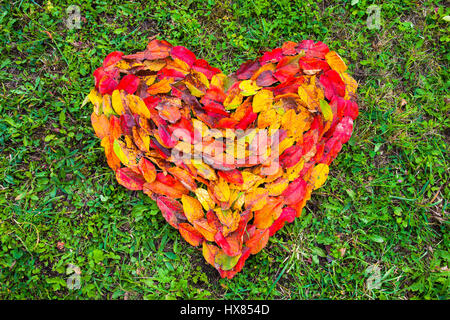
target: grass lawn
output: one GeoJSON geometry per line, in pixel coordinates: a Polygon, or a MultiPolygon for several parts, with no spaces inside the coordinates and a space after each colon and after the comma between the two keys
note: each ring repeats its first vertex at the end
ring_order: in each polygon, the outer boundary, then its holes
{"type": "Polygon", "coordinates": [[[450,250],[448,213],[450,196],[449,177],[450,103],[448,70],[450,33],[450,10],[444,1],[397,0],[389,1],[348,0],[344,1],[283,0],[95,1],[77,1],[81,17],[78,28],[67,12],[69,1],[15,1],[0,1],[0,299],[449,299],[450,250]],[[120,186],[108,166],[99,139],[95,136],[90,121],[91,105],[80,106],[94,84],[92,74],[109,52],[119,50],[128,54],[143,50],[153,34],[176,45],[183,45],[227,73],[234,71],[241,63],[289,40],[311,39],[324,42],[343,57],[358,84],[360,113],[352,138],[332,165],[329,179],[323,187],[314,193],[301,218],[283,228],[260,253],[248,259],[244,270],[231,280],[221,279],[215,269],[206,264],[199,250],[190,246],[165,221],[154,202],[142,192],[131,192],[120,186]],[[67,279],[73,275],[80,272],[80,287],[67,286],[67,279]],[[377,3],[381,20],[377,30],[376,8],[367,9],[377,3]]]}

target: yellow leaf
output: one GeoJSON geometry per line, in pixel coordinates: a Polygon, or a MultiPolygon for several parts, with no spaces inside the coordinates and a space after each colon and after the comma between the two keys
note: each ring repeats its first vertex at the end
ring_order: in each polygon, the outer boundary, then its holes
{"type": "Polygon", "coordinates": [[[114,90],[112,94],[111,100],[112,102],[112,106],[115,112],[119,115],[121,115],[125,113],[125,111],[122,99],[122,95],[120,90],[114,90]]]}
{"type": "Polygon", "coordinates": [[[103,100],[102,96],[95,88],[91,90],[91,91],[87,96],[89,100],[94,106],[94,112],[98,115],[100,115],[102,112],[101,108],[103,100]]]}
{"type": "Polygon", "coordinates": [[[112,107],[111,100],[111,96],[107,94],[106,93],[103,97],[102,107],[103,111],[107,118],[110,118],[111,115],[116,115],[112,107]]]}
{"type": "Polygon", "coordinates": [[[289,181],[292,181],[298,178],[300,172],[303,168],[304,166],[304,162],[305,162],[303,158],[302,157],[298,163],[293,166],[289,168],[286,169],[285,178],[286,176],[289,181]]]}
{"type": "Polygon", "coordinates": [[[223,103],[223,104],[227,110],[234,109],[235,109],[241,104],[243,100],[243,96],[240,91],[239,88],[233,88],[235,89],[230,89],[230,91],[227,96],[223,103]]]}
{"type": "Polygon", "coordinates": [[[259,186],[261,183],[265,183],[264,182],[263,178],[258,175],[252,173],[247,171],[243,171],[242,174],[243,179],[243,183],[241,186],[240,190],[247,191],[250,189],[250,188],[259,186]]]}
{"type": "MultiPolygon", "coordinates": [[[[320,106],[324,121],[330,121],[330,123],[333,119],[333,115],[331,107],[325,100],[320,100],[320,106]]],[[[325,129],[324,131],[326,131],[325,129]]]]}
{"type": "Polygon", "coordinates": [[[186,81],[185,84],[186,86],[189,90],[192,95],[196,97],[202,97],[205,93],[197,88],[192,84],[191,83],[186,81]]]}
{"type": "Polygon", "coordinates": [[[131,67],[129,63],[124,60],[119,60],[121,61],[117,62],[116,66],[118,69],[125,70],[129,70],[131,67]]]}
{"type": "Polygon", "coordinates": [[[280,149],[278,151],[280,155],[281,154],[288,148],[292,146],[296,141],[296,139],[292,137],[290,138],[286,138],[281,141],[278,148],[280,149]]]}
{"type": "Polygon", "coordinates": [[[262,89],[256,83],[256,81],[252,80],[243,80],[239,85],[240,90],[241,88],[241,94],[244,96],[251,96],[256,94],[258,90],[262,89]]]}
{"type": "Polygon", "coordinates": [[[183,206],[183,210],[189,222],[193,223],[195,221],[204,217],[204,214],[201,203],[196,199],[192,197],[186,195],[182,195],[181,201],[183,206]]]}
{"type": "Polygon", "coordinates": [[[321,187],[325,182],[328,176],[329,172],[329,167],[328,165],[323,163],[318,163],[313,169],[311,173],[310,177],[308,181],[313,187],[313,191],[321,187]]]}
{"type": "Polygon", "coordinates": [[[340,73],[341,79],[344,81],[346,90],[345,97],[344,97],[347,101],[355,97],[356,91],[358,87],[358,84],[355,79],[350,76],[349,74],[345,73],[340,73]]]}
{"type": "Polygon", "coordinates": [[[286,178],[280,178],[275,181],[269,184],[266,184],[265,187],[268,191],[269,192],[269,196],[277,196],[281,195],[283,191],[287,188],[289,184],[289,180],[286,178]]]}
{"type": "Polygon", "coordinates": [[[127,95],[127,104],[133,114],[137,114],[145,118],[150,119],[150,112],[149,110],[142,99],[138,96],[134,95],[127,95]]]}
{"type": "Polygon", "coordinates": [[[221,177],[220,176],[216,184],[215,182],[212,187],[214,195],[217,199],[218,201],[223,202],[228,202],[230,198],[230,189],[228,183],[221,177]]]}
{"type": "Polygon", "coordinates": [[[205,211],[209,211],[210,209],[214,209],[215,205],[215,203],[211,197],[206,189],[202,188],[198,188],[195,190],[195,194],[197,198],[202,205],[205,210],[205,211]]]}
{"type": "Polygon", "coordinates": [[[150,75],[148,76],[144,76],[142,80],[144,81],[147,86],[151,86],[154,82],[156,79],[156,75],[150,75]]]}
{"type": "Polygon", "coordinates": [[[333,51],[329,51],[325,56],[325,58],[327,62],[331,68],[332,69],[338,72],[344,72],[347,70],[347,66],[346,65],[342,59],[337,53],[333,51]]]}
{"type": "Polygon", "coordinates": [[[278,116],[277,112],[273,109],[269,109],[264,111],[260,113],[258,117],[257,124],[258,128],[261,129],[265,128],[269,126],[273,129],[277,127],[274,126],[279,125],[280,118],[278,116]]]}
{"type": "Polygon", "coordinates": [[[227,77],[226,75],[222,73],[220,73],[213,75],[213,77],[211,79],[211,86],[214,86],[220,89],[224,90],[224,81],[227,77]]]}
{"type": "Polygon", "coordinates": [[[218,218],[223,225],[224,228],[223,233],[225,236],[229,233],[233,232],[234,231],[238,228],[240,219],[240,216],[238,211],[226,210],[224,210],[220,208],[217,208],[214,210],[218,218]]]}
{"type": "Polygon", "coordinates": [[[267,202],[268,192],[265,188],[257,188],[245,194],[245,206],[246,208],[250,208],[251,206],[251,210],[254,211],[259,210],[263,208],[267,202]]]}
{"type": "Polygon", "coordinates": [[[145,60],[143,63],[145,67],[145,69],[152,71],[158,71],[162,69],[166,64],[166,61],[164,60],[145,60]]]}
{"type": "Polygon", "coordinates": [[[256,113],[267,110],[272,108],[274,95],[272,91],[265,89],[259,91],[258,92],[253,98],[252,107],[254,112],[256,113]]]}
{"type": "Polygon", "coordinates": [[[137,166],[136,157],[137,159],[137,154],[134,150],[127,147],[124,142],[123,142],[119,140],[115,139],[113,143],[113,150],[116,155],[123,164],[128,167],[135,167],[137,166]]]}
{"type": "Polygon", "coordinates": [[[217,177],[214,170],[208,165],[203,162],[202,160],[198,159],[192,159],[191,161],[192,165],[196,168],[199,175],[204,178],[211,181],[216,180],[217,180],[217,177]]]}

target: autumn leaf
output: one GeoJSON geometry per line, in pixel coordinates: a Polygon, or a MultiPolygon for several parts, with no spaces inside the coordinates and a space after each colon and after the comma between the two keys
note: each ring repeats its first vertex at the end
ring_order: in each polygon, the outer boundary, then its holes
{"type": "Polygon", "coordinates": [[[273,102],[273,92],[269,90],[264,89],[257,92],[253,99],[252,108],[253,106],[253,112],[258,113],[262,111],[265,111],[272,108],[273,102]]]}
{"type": "Polygon", "coordinates": [[[94,129],[95,133],[98,138],[102,139],[110,134],[110,124],[108,118],[103,114],[102,114],[98,116],[94,111],[91,115],[91,122],[94,129]]]}
{"type": "Polygon", "coordinates": [[[145,180],[150,183],[156,180],[156,171],[155,167],[152,162],[148,160],[144,157],[142,157],[139,161],[138,166],[141,173],[145,180]]]}
{"type": "Polygon", "coordinates": [[[204,217],[204,214],[202,206],[200,202],[196,199],[192,197],[186,195],[182,195],[181,202],[182,200],[183,210],[189,222],[193,223],[196,220],[200,219],[204,217]]]}
{"type": "Polygon", "coordinates": [[[180,218],[184,217],[182,213],[182,207],[180,203],[176,200],[165,196],[159,196],[156,201],[157,205],[166,221],[173,227],[177,229],[180,222],[180,218]]]}
{"type": "Polygon", "coordinates": [[[153,84],[147,89],[148,94],[153,95],[165,93],[167,93],[171,91],[171,86],[169,85],[175,81],[171,78],[161,79],[160,81],[153,84]]]}
{"type": "Polygon", "coordinates": [[[119,183],[120,184],[126,188],[132,190],[142,190],[144,185],[145,181],[142,176],[138,174],[134,171],[132,169],[128,168],[124,167],[126,168],[121,168],[116,170],[116,178],[119,183]]]}
{"type": "Polygon", "coordinates": [[[148,119],[151,118],[150,112],[143,100],[138,96],[131,94],[130,94],[126,96],[127,101],[127,105],[132,113],[143,117],[148,119]]]}
{"type": "Polygon", "coordinates": [[[252,211],[260,210],[267,202],[268,192],[266,189],[262,188],[257,188],[245,194],[245,204],[246,208],[251,208],[252,211]]]}
{"type": "Polygon", "coordinates": [[[195,247],[196,247],[203,243],[204,238],[201,234],[201,233],[196,230],[193,226],[187,223],[181,223],[177,226],[179,227],[179,231],[182,237],[190,244],[195,247]]]}
{"type": "Polygon", "coordinates": [[[200,232],[205,238],[208,241],[215,242],[214,238],[217,231],[213,226],[211,226],[205,218],[200,218],[202,219],[194,220],[193,224],[196,230],[200,232]]]}
{"type": "Polygon", "coordinates": [[[342,58],[323,43],[310,40],[284,42],[281,47],[268,50],[256,59],[245,62],[232,74],[226,75],[183,46],[172,46],[168,41],[152,39],[143,51],[126,55],[118,51],[110,53],[93,74],[95,86],[84,100],[92,103],[91,125],[104,150],[107,164],[114,171],[119,184],[131,190],[141,190],[155,201],[167,223],[179,231],[181,236],[192,246],[201,246],[204,259],[217,270],[222,278],[230,279],[243,269],[247,259],[265,248],[270,237],[301,214],[313,191],[324,184],[329,174],[329,166],[351,137],[355,120],[359,113],[356,101],[357,82],[347,73],[347,67],[342,58]]]}
{"type": "Polygon", "coordinates": [[[150,196],[153,193],[160,195],[163,195],[171,198],[178,199],[182,197],[184,195],[188,193],[187,189],[184,190],[170,186],[161,182],[157,180],[156,180],[151,183],[145,183],[143,187],[143,192],[150,196]]]}
{"type": "Polygon", "coordinates": [[[112,103],[112,106],[116,114],[120,115],[124,113],[125,112],[124,105],[121,92],[119,91],[121,90],[114,90],[112,93],[111,99],[112,103]]]}
{"type": "Polygon", "coordinates": [[[308,182],[312,185],[314,190],[319,188],[323,185],[326,180],[328,176],[329,171],[329,167],[328,165],[323,163],[320,163],[316,165],[312,171],[310,178],[308,182]]]}
{"type": "Polygon", "coordinates": [[[215,205],[216,205],[214,201],[211,197],[206,189],[202,188],[198,188],[195,190],[195,194],[197,198],[202,205],[205,211],[210,211],[208,210],[214,209],[215,205]]]}
{"type": "Polygon", "coordinates": [[[253,234],[251,238],[245,242],[245,245],[250,248],[250,252],[251,254],[255,254],[262,250],[267,244],[269,239],[269,229],[256,229],[253,234]]]}
{"type": "Polygon", "coordinates": [[[329,51],[325,56],[326,61],[332,69],[338,72],[344,72],[347,70],[347,66],[346,65],[342,59],[337,53],[333,51],[329,51]]]}

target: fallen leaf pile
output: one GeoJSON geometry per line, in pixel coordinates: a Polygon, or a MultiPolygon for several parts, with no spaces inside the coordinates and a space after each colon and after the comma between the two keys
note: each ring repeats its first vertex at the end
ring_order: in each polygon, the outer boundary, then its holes
{"type": "Polygon", "coordinates": [[[247,258],[263,249],[272,235],[300,215],[313,190],[322,186],[328,176],[329,165],[350,137],[359,110],[354,98],[358,83],[346,73],[346,65],[336,52],[330,50],[324,43],[307,40],[299,42],[286,42],[279,48],[266,52],[258,59],[243,63],[235,73],[226,75],[184,47],[174,46],[163,40],[151,40],[144,51],[128,55],[114,51],[105,58],[102,66],[94,71],[95,87],[88,96],[94,107],[91,119],[94,130],[104,148],[108,165],[114,170],[118,183],[131,190],[141,190],[155,200],[167,222],[179,231],[182,237],[193,246],[201,246],[205,260],[217,269],[222,277],[231,278],[242,269],[247,258]]]}

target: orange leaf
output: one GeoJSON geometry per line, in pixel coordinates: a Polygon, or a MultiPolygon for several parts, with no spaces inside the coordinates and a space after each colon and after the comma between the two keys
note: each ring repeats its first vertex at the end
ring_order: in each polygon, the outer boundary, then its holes
{"type": "Polygon", "coordinates": [[[266,205],[262,208],[254,213],[254,224],[257,228],[261,229],[265,229],[271,226],[274,221],[278,218],[282,211],[282,207],[284,204],[282,200],[278,196],[277,198],[273,197],[269,197],[266,202],[266,205]]]}
{"type": "Polygon", "coordinates": [[[144,157],[142,157],[139,162],[138,165],[139,169],[143,176],[146,181],[150,183],[156,180],[156,171],[155,167],[152,162],[148,160],[144,157]]]}
{"type": "Polygon", "coordinates": [[[112,137],[106,136],[102,139],[101,144],[101,146],[104,148],[107,161],[108,164],[110,168],[114,171],[121,167],[121,163],[119,159],[116,155],[113,150],[113,142],[112,137]]]}
{"type": "Polygon", "coordinates": [[[179,227],[179,231],[182,237],[190,244],[195,247],[201,245],[204,239],[200,232],[199,232],[191,225],[187,223],[181,223],[177,226],[179,227]]]}
{"type": "Polygon", "coordinates": [[[200,202],[196,199],[192,197],[186,195],[182,195],[182,199],[181,199],[183,207],[183,210],[189,222],[193,223],[194,221],[199,219],[204,218],[204,214],[202,206],[200,202]]]}
{"type": "Polygon", "coordinates": [[[337,53],[333,51],[329,51],[325,56],[325,58],[330,67],[335,70],[339,72],[344,72],[347,70],[347,66],[346,65],[342,59],[337,53]]]}
{"type": "Polygon", "coordinates": [[[202,219],[194,220],[193,224],[196,230],[200,232],[205,238],[207,241],[211,241],[211,242],[215,241],[214,237],[217,231],[213,226],[211,226],[205,218],[200,218],[202,219]]]}
{"type": "Polygon", "coordinates": [[[268,192],[266,189],[262,188],[257,188],[245,194],[245,207],[247,208],[251,208],[252,211],[260,210],[261,209],[265,206],[267,202],[268,192]]]}
{"type": "Polygon", "coordinates": [[[245,241],[245,246],[249,247],[250,249],[250,253],[252,254],[256,254],[260,251],[267,245],[269,238],[269,229],[256,229],[252,237],[246,242],[245,241]]]}
{"type": "Polygon", "coordinates": [[[152,192],[158,194],[177,199],[182,197],[182,195],[187,194],[188,190],[183,191],[167,185],[157,180],[156,180],[151,183],[145,183],[143,187],[143,192],[151,196],[152,192]]]}
{"type": "Polygon", "coordinates": [[[150,95],[154,95],[162,93],[166,93],[170,92],[172,88],[171,88],[170,84],[173,83],[174,80],[171,78],[165,78],[167,79],[163,79],[156,83],[155,83],[148,88],[147,91],[150,95]]]}
{"type": "Polygon", "coordinates": [[[110,124],[108,119],[104,114],[100,114],[99,117],[94,111],[91,115],[91,122],[94,129],[95,133],[98,138],[103,139],[104,137],[109,135],[110,131],[110,124]]]}

